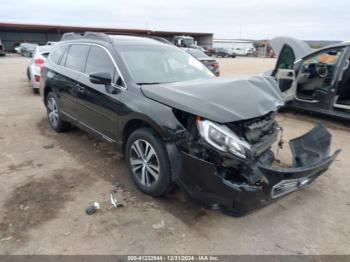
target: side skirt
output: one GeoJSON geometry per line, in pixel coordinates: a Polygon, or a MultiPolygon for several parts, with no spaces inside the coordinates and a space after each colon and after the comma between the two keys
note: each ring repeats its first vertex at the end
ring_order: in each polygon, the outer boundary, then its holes
{"type": "Polygon", "coordinates": [[[113,144],[119,153],[120,151],[121,153],[122,143],[119,141],[117,141],[109,137],[98,131],[86,124],[78,120],[69,114],[61,110],[62,116],[65,121],[67,121],[76,126],[82,130],[92,135],[96,138],[113,144]]]}

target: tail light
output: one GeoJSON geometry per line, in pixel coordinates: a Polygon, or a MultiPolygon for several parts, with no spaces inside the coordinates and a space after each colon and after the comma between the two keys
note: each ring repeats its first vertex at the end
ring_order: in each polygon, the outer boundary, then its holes
{"type": "Polygon", "coordinates": [[[214,63],[213,62],[212,67],[216,69],[219,68],[219,64],[218,63],[214,63]]]}
{"type": "Polygon", "coordinates": [[[36,82],[40,82],[41,78],[42,77],[38,75],[34,75],[35,80],[36,82]]]}
{"type": "Polygon", "coordinates": [[[42,67],[44,66],[45,60],[42,58],[36,58],[34,61],[34,62],[37,66],[42,67]]]}

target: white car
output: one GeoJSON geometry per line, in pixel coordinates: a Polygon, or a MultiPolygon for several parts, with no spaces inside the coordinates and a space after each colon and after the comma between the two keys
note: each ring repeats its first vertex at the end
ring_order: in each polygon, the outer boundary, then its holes
{"type": "Polygon", "coordinates": [[[236,55],[243,56],[247,55],[247,53],[245,49],[243,48],[233,48],[233,51],[236,55]]]}
{"type": "Polygon", "coordinates": [[[44,66],[46,58],[47,58],[54,46],[52,45],[49,45],[45,46],[38,46],[35,50],[27,68],[27,75],[28,79],[31,83],[33,90],[34,93],[39,93],[39,85],[41,78],[41,68],[44,66]]]}

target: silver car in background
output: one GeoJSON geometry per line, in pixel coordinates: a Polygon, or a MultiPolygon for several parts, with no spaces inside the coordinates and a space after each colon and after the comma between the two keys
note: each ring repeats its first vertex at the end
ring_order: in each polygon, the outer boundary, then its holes
{"type": "Polygon", "coordinates": [[[32,58],[30,60],[29,64],[27,68],[27,75],[28,79],[31,83],[32,88],[34,93],[39,93],[39,85],[41,78],[41,68],[44,66],[46,58],[47,58],[54,46],[52,45],[47,45],[45,46],[39,46],[34,50],[32,58]]]}

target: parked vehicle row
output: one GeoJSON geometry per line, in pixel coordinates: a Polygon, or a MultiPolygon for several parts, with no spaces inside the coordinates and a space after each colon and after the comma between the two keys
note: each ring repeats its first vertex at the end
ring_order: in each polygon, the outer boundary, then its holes
{"type": "Polygon", "coordinates": [[[319,124],[305,135],[290,141],[293,159],[291,167],[283,168],[274,166],[275,158],[270,146],[276,141],[281,129],[275,119],[275,113],[285,103],[275,79],[270,76],[258,76],[227,78],[218,78],[202,63],[180,48],[146,37],[111,35],[89,32],[57,43],[45,63],[41,71],[40,92],[47,111],[48,120],[52,128],[58,132],[67,131],[72,124],[115,145],[125,156],[130,174],[136,185],[142,192],[154,196],[165,195],[175,183],[201,204],[214,209],[219,209],[231,215],[242,215],[276,200],[282,196],[308,185],[325,172],[339,152],[330,155],[330,144],[331,136],[323,125],[319,124]]]}
{"type": "Polygon", "coordinates": [[[33,54],[38,45],[39,44],[31,43],[22,43],[17,47],[15,48],[16,52],[20,54],[25,57],[32,57],[33,54]]]}
{"type": "Polygon", "coordinates": [[[228,57],[235,58],[236,56],[236,54],[228,49],[224,48],[213,48],[212,55],[216,56],[217,57],[228,57]]]}
{"type": "Polygon", "coordinates": [[[5,56],[6,55],[4,45],[3,47],[2,43],[0,38],[0,56],[5,56]]]}
{"type": "Polygon", "coordinates": [[[220,74],[220,67],[218,62],[213,58],[207,55],[203,52],[197,49],[189,48],[185,49],[184,50],[193,56],[201,62],[217,76],[221,75],[220,74]]]}

